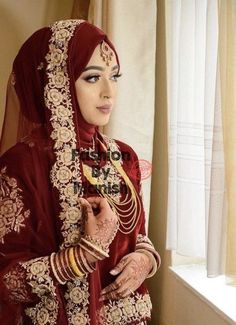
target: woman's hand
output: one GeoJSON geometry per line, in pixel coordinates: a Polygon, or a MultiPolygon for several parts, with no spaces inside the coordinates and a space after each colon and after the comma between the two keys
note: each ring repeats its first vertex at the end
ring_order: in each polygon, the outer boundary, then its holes
{"type": "Polygon", "coordinates": [[[115,236],[118,230],[118,219],[116,214],[112,210],[109,205],[107,200],[105,198],[97,197],[91,197],[86,200],[80,198],[80,202],[85,209],[85,227],[84,225],[85,234],[93,238],[93,240],[97,241],[101,243],[102,247],[108,248],[115,236]],[[98,214],[95,216],[92,209],[99,210],[98,214]]]}
{"type": "Polygon", "coordinates": [[[152,268],[152,264],[148,256],[142,253],[138,252],[133,252],[123,257],[114,269],[109,272],[113,275],[119,275],[114,282],[102,290],[100,300],[102,301],[108,299],[113,299],[111,300],[123,298],[129,295],[135,291],[141,285],[148,275],[152,268]]]}

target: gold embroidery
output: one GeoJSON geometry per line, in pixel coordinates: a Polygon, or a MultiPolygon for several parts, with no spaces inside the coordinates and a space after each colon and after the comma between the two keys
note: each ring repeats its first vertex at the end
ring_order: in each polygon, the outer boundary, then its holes
{"type": "Polygon", "coordinates": [[[31,318],[34,324],[56,324],[58,311],[58,302],[56,298],[56,289],[50,274],[49,257],[41,257],[29,261],[20,263],[20,264],[26,271],[26,277],[30,286],[32,287],[32,292],[37,294],[42,300],[33,308],[28,308],[25,310],[26,314],[31,318]]]}
{"type": "Polygon", "coordinates": [[[43,296],[40,303],[38,303],[35,307],[31,308],[26,308],[25,311],[26,315],[30,317],[34,325],[45,325],[47,324],[50,325],[55,325],[57,324],[58,304],[57,299],[51,296],[43,296]]]}
{"type": "Polygon", "coordinates": [[[151,317],[151,312],[152,306],[149,294],[141,295],[136,293],[131,296],[127,297],[123,299],[115,300],[116,301],[109,300],[109,303],[103,306],[99,312],[98,315],[99,320],[99,324],[108,325],[124,325],[135,322],[142,321],[146,319],[151,317]]]}
{"type": "Polygon", "coordinates": [[[119,161],[122,165],[123,163],[122,157],[119,146],[117,144],[114,139],[111,138],[104,134],[102,134],[102,136],[105,141],[107,146],[111,152],[119,152],[120,159],[119,161]]]}
{"type": "Polygon", "coordinates": [[[83,278],[81,279],[77,279],[72,282],[68,282],[67,285],[67,291],[65,295],[65,299],[67,300],[67,307],[68,323],[72,325],[85,325],[90,323],[90,320],[88,314],[88,307],[89,291],[88,282],[87,278],[83,278]]]}
{"type": "Polygon", "coordinates": [[[16,267],[4,275],[3,280],[5,285],[9,291],[10,293],[9,295],[12,300],[16,302],[22,302],[27,303],[25,302],[30,302],[30,299],[28,294],[27,287],[25,281],[25,270],[21,268],[19,264],[17,264],[16,267]]]}
{"type": "Polygon", "coordinates": [[[153,247],[153,245],[151,241],[147,236],[142,234],[138,234],[137,239],[137,244],[144,243],[148,244],[153,247]]]}
{"type": "MultiPolygon", "coordinates": [[[[80,239],[80,232],[82,225],[81,219],[82,211],[80,206],[77,201],[77,196],[74,191],[74,183],[82,183],[82,179],[80,169],[80,162],[77,156],[72,159],[72,152],[76,147],[76,137],[73,119],[73,109],[71,99],[69,78],[67,70],[68,44],[75,30],[76,26],[83,22],[80,20],[69,20],[55,23],[52,27],[52,32],[51,42],[48,55],[46,55],[48,83],[45,88],[45,96],[46,104],[51,112],[52,131],[51,138],[55,141],[54,150],[56,157],[56,161],[51,170],[51,179],[52,183],[58,190],[61,209],[59,217],[63,222],[61,229],[64,240],[60,248],[62,249],[78,243],[80,239]]],[[[67,291],[65,295],[67,302],[67,306],[68,320],[69,324],[89,324],[88,309],[88,303],[89,291],[87,277],[80,280],[76,279],[67,283],[67,291]]],[[[47,315],[44,308],[44,314],[47,320],[47,315]]],[[[80,196],[84,195],[81,191],[80,196]]],[[[43,305],[39,306],[42,310],[43,305]]]]}
{"type": "Polygon", "coordinates": [[[60,204],[62,209],[59,217],[63,222],[62,229],[62,234],[64,238],[64,242],[61,246],[62,249],[78,242],[79,235],[75,236],[76,232],[80,233],[81,221],[81,209],[77,202],[77,195],[75,195],[73,185],[76,182],[82,183],[79,158],[72,159],[72,150],[76,148],[76,137],[73,119],[73,109],[71,101],[69,77],[67,70],[68,44],[75,30],[76,26],[80,24],[83,20],[69,20],[67,21],[60,21],[52,25],[52,29],[53,33],[50,41],[49,52],[46,57],[47,65],[47,69],[48,83],[45,88],[45,98],[47,107],[50,109],[52,115],[51,119],[53,130],[50,137],[55,141],[54,151],[56,155],[56,161],[51,170],[51,179],[54,186],[58,189],[60,204]]]}
{"type": "Polygon", "coordinates": [[[22,201],[22,196],[20,193],[23,191],[17,186],[17,182],[15,178],[11,178],[7,176],[6,171],[7,167],[1,168],[0,177],[0,242],[4,244],[4,239],[5,235],[13,231],[20,233],[21,228],[25,227],[24,223],[26,218],[28,218],[30,214],[29,210],[24,211],[24,205],[22,201]]]}
{"type": "Polygon", "coordinates": [[[40,298],[46,294],[55,294],[55,289],[51,276],[50,277],[49,257],[40,257],[28,261],[26,262],[21,262],[20,265],[27,271],[26,275],[28,282],[32,288],[32,292],[37,294],[40,298]]]}
{"type": "Polygon", "coordinates": [[[144,249],[149,251],[156,256],[160,263],[160,257],[158,253],[156,251],[154,247],[154,246],[151,241],[146,235],[138,234],[136,242],[136,246],[135,250],[144,249]]]}

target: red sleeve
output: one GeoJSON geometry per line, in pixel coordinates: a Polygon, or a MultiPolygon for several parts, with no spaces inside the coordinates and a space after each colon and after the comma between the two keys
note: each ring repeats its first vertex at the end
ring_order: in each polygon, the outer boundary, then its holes
{"type": "MultiPolygon", "coordinates": [[[[41,295],[45,294],[47,291],[53,293],[55,290],[55,280],[52,273],[49,261],[49,255],[44,256],[40,254],[40,245],[37,245],[37,233],[39,228],[39,224],[35,211],[30,209],[30,203],[35,204],[33,196],[33,188],[24,176],[24,168],[27,168],[27,163],[22,169],[23,161],[18,160],[11,152],[1,159],[0,170],[0,284],[1,300],[4,302],[11,302],[24,303],[37,301],[41,295]],[[17,165],[13,166],[13,160],[17,165]]],[[[47,251],[50,252],[50,242],[47,251]]],[[[24,158],[27,160],[27,154],[24,158]]]]}

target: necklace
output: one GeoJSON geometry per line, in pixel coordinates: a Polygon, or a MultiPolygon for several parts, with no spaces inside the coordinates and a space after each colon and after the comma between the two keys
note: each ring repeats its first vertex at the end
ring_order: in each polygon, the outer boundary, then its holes
{"type": "MultiPolygon", "coordinates": [[[[141,202],[139,197],[134,186],[130,180],[128,176],[124,170],[120,162],[112,159],[112,155],[110,153],[110,160],[113,165],[118,172],[122,177],[130,192],[126,194],[122,202],[116,202],[115,199],[105,192],[102,187],[103,181],[99,179],[92,176],[90,167],[83,163],[82,164],[83,171],[84,175],[91,184],[96,186],[96,188],[98,184],[100,189],[99,194],[105,198],[106,198],[110,205],[113,211],[117,214],[120,226],[120,231],[124,234],[128,234],[132,232],[136,226],[140,218],[141,212],[141,202]]],[[[106,146],[102,143],[103,148],[107,152],[106,146]]]]}

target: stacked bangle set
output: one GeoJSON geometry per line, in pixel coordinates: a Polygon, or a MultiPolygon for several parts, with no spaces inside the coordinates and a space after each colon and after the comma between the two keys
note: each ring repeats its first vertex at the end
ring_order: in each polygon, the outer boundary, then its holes
{"type": "Polygon", "coordinates": [[[91,238],[87,236],[87,237],[81,239],[81,241],[78,246],[67,248],[62,250],[57,253],[52,253],[50,257],[50,262],[53,273],[58,282],[64,285],[67,281],[76,277],[82,277],[86,274],[90,273],[94,271],[96,267],[96,263],[89,263],[85,256],[84,251],[86,251],[98,260],[102,260],[106,257],[109,257],[108,251],[103,250],[103,247],[96,242],[91,240],[91,238]]]}

